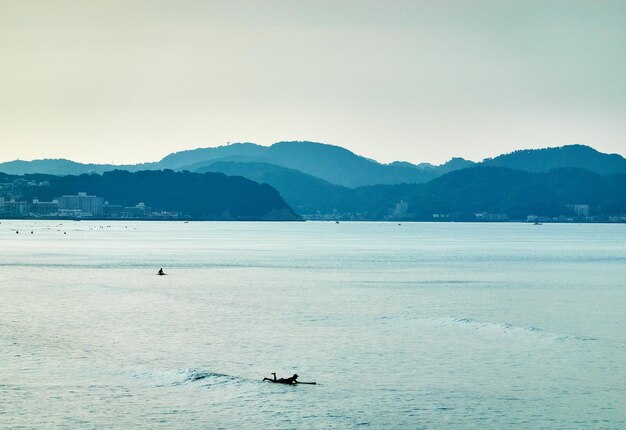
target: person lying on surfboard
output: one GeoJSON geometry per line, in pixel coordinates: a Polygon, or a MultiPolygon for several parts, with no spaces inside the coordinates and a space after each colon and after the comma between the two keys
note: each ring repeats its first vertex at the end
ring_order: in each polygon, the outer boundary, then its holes
{"type": "Polygon", "coordinates": [[[296,374],[289,378],[277,378],[276,373],[274,372],[270,374],[274,375],[273,376],[273,379],[268,378],[264,378],[263,381],[268,381],[278,383],[289,384],[293,384],[298,383],[297,381],[298,375],[296,374]]]}
{"type": "Polygon", "coordinates": [[[299,375],[295,374],[291,377],[287,378],[277,378],[276,374],[277,373],[273,372],[271,374],[273,375],[273,379],[271,379],[266,377],[262,380],[265,381],[269,381],[274,383],[291,384],[309,384],[314,385],[317,383],[313,382],[301,382],[297,381],[298,376],[299,375]]]}

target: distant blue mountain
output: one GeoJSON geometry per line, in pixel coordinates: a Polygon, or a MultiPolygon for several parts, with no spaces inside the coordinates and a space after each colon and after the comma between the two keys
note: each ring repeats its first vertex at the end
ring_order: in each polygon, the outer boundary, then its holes
{"type": "MultiPolygon", "coordinates": [[[[331,183],[352,187],[366,185],[404,183],[423,183],[450,172],[473,166],[474,162],[456,157],[439,166],[426,163],[414,164],[401,161],[385,164],[357,155],[346,149],[336,146],[311,142],[279,142],[269,147],[265,147],[250,143],[235,144],[213,148],[203,148],[170,154],[157,164],[162,168],[197,170],[216,161],[256,162],[275,165],[297,170],[325,180],[331,183]]],[[[585,145],[567,145],[562,147],[522,150],[483,160],[482,164],[489,166],[510,168],[532,172],[542,172],[557,168],[580,168],[604,175],[620,173],[626,173],[626,159],[618,154],[605,154],[585,145]]]]}
{"type": "MultiPolygon", "coordinates": [[[[341,147],[319,143],[294,141],[296,142],[280,142],[268,147],[250,143],[240,143],[210,148],[202,148],[173,153],[156,162],[133,165],[84,164],[62,159],[19,161],[0,163],[0,172],[11,174],[40,173],[60,175],[88,173],[101,173],[116,169],[132,171],[165,169],[197,171],[218,163],[238,163],[230,166],[223,164],[203,171],[229,170],[254,180],[262,180],[270,174],[274,186],[291,197],[297,197],[287,189],[297,190],[288,183],[294,181],[297,172],[310,177],[306,181],[319,180],[306,193],[302,187],[299,192],[313,197],[314,189],[323,196],[330,184],[352,188],[363,186],[407,183],[412,184],[428,182],[445,174],[473,166],[477,163],[460,158],[454,158],[439,166],[426,163],[415,164],[399,161],[388,164],[383,164],[361,156],[341,147]],[[245,168],[244,163],[250,163],[250,167],[245,168]]],[[[504,167],[531,172],[544,172],[556,168],[580,168],[602,175],[626,173],[626,159],[617,154],[604,154],[584,145],[569,145],[564,147],[517,151],[484,160],[480,165],[496,167],[504,167]]],[[[303,199],[297,203],[297,207],[304,207],[315,200],[321,204],[322,199],[318,198],[305,203],[303,199]]],[[[304,176],[299,176],[299,180],[304,181],[304,176]]]]}
{"type": "Polygon", "coordinates": [[[209,165],[198,169],[198,173],[213,172],[219,172],[231,176],[241,176],[259,183],[267,183],[276,189],[295,212],[301,214],[327,213],[343,208],[345,203],[349,201],[352,190],[346,187],[330,183],[314,176],[304,173],[300,171],[266,163],[222,161],[217,161],[209,165]]]}
{"type": "Polygon", "coordinates": [[[562,147],[520,150],[483,160],[483,164],[489,166],[504,167],[531,172],[543,172],[558,168],[581,168],[602,175],[626,173],[626,159],[619,154],[606,154],[584,145],[568,145],[562,147]]]}
{"type": "Polygon", "coordinates": [[[58,175],[64,175],[88,173],[91,171],[100,173],[106,170],[114,170],[116,167],[112,165],[103,165],[78,163],[70,160],[62,159],[44,159],[40,160],[27,161],[17,160],[0,164],[0,171],[9,174],[25,174],[42,173],[58,175]]]}
{"type": "Polygon", "coordinates": [[[251,144],[237,144],[213,148],[206,148],[176,153],[164,158],[160,163],[168,168],[185,169],[193,171],[217,161],[255,162],[275,165],[300,171],[334,184],[352,187],[375,184],[412,183],[423,183],[438,176],[436,169],[421,169],[407,163],[386,165],[358,155],[342,147],[318,143],[294,141],[296,142],[279,142],[269,147],[265,147],[251,144]],[[193,163],[188,162],[195,159],[193,163]]]}
{"type": "Polygon", "coordinates": [[[396,162],[389,164],[382,164],[354,153],[341,147],[311,142],[279,142],[271,146],[267,147],[249,143],[239,143],[211,148],[202,148],[172,153],[158,162],[122,166],[77,163],[72,161],[53,159],[0,163],[0,172],[11,174],[40,173],[62,175],[68,174],[97,173],[118,169],[131,171],[168,169],[196,171],[217,161],[246,162],[270,164],[300,171],[334,184],[350,187],[378,184],[411,183],[421,183],[426,182],[452,170],[469,166],[474,163],[461,159],[454,159],[441,166],[435,166],[425,163],[417,165],[406,162],[396,162]]]}
{"type": "Polygon", "coordinates": [[[241,157],[250,160],[255,159],[262,156],[267,147],[262,146],[252,143],[235,143],[223,146],[204,148],[200,148],[172,153],[168,155],[158,162],[159,167],[176,170],[184,169],[192,171],[202,167],[202,163],[219,159],[238,159],[241,157]]]}
{"type": "Polygon", "coordinates": [[[56,175],[76,175],[90,173],[94,173],[101,174],[108,171],[119,170],[135,171],[146,170],[162,170],[157,163],[146,163],[130,165],[92,164],[80,163],[65,159],[40,159],[38,160],[29,161],[17,160],[8,162],[0,163],[0,172],[12,175],[34,174],[38,173],[56,175]]]}

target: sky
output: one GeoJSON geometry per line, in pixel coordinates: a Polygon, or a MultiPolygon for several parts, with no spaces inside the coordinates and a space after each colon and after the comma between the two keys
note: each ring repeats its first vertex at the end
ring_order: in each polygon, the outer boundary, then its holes
{"type": "Polygon", "coordinates": [[[246,141],[267,145],[284,140],[308,140],[338,145],[382,162],[400,161],[441,163],[455,156],[478,160],[518,149],[585,144],[604,152],[626,154],[626,0],[509,1],[279,0],[240,1],[182,0],[0,0],[0,161],[43,158],[67,158],[82,162],[129,163],[157,160],[174,151],[246,141]]]}

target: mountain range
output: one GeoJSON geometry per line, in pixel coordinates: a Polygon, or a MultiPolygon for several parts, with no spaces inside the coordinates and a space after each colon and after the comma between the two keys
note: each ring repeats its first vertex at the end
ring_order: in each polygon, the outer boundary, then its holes
{"type": "Polygon", "coordinates": [[[336,184],[351,187],[379,184],[412,183],[426,182],[450,171],[472,165],[473,162],[457,158],[440,166],[423,163],[416,165],[406,162],[398,162],[383,164],[356,154],[342,147],[312,142],[278,142],[268,147],[250,143],[239,143],[211,148],[201,148],[173,153],[156,162],[143,163],[132,165],[84,164],[64,159],[48,159],[28,161],[17,160],[0,164],[0,172],[11,174],[43,173],[61,175],[89,173],[100,173],[117,169],[131,171],[172,169],[193,171],[220,161],[265,163],[297,170],[336,184]]]}
{"type": "Polygon", "coordinates": [[[167,169],[200,173],[220,173],[230,176],[239,176],[274,187],[296,213],[308,215],[348,213],[358,219],[381,219],[389,217],[391,209],[402,200],[410,206],[400,214],[405,218],[428,219],[435,214],[454,214],[460,220],[479,212],[505,213],[517,218],[530,214],[555,215],[570,213],[567,204],[589,204],[595,214],[626,213],[626,159],[617,154],[605,154],[585,145],[571,145],[555,148],[515,151],[476,163],[462,158],[454,158],[439,166],[426,163],[415,164],[399,161],[384,165],[340,147],[312,142],[279,142],[268,147],[246,142],[212,148],[203,148],[173,153],[156,162],[131,165],[80,164],[67,160],[41,160],[0,163],[0,171],[13,174],[40,173],[59,175],[106,172],[112,170],[142,171],[167,169]]]}
{"type": "Polygon", "coordinates": [[[522,150],[489,158],[477,163],[458,157],[438,166],[427,163],[414,164],[402,161],[384,164],[356,154],[342,147],[313,142],[293,141],[289,142],[279,142],[267,147],[251,143],[240,143],[208,148],[201,148],[172,153],[159,161],[128,165],[94,164],[85,164],[63,159],[48,159],[28,161],[19,160],[0,163],[0,171],[9,174],[43,173],[61,175],[104,172],[118,169],[131,171],[168,169],[194,171],[217,162],[264,163],[297,170],[335,184],[350,187],[367,185],[427,182],[446,173],[479,164],[523,170],[532,172],[547,171],[554,168],[577,167],[603,175],[626,172],[626,159],[617,154],[605,154],[585,145],[570,145],[554,148],[522,150]]]}
{"type": "MultiPolygon", "coordinates": [[[[208,148],[201,148],[172,153],[157,162],[123,165],[80,163],[64,159],[45,159],[29,161],[18,160],[0,163],[0,172],[11,174],[43,173],[61,175],[104,172],[118,169],[131,171],[172,169],[193,171],[219,161],[252,162],[271,164],[301,171],[336,184],[352,187],[367,185],[394,183],[422,183],[452,171],[468,167],[477,163],[457,157],[439,166],[428,163],[413,164],[405,161],[398,161],[386,164],[358,155],[342,147],[314,142],[294,141],[276,143],[268,147],[250,143],[238,143],[208,148]]],[[[626,159],[617,154],[605,154],[585,145],[568,145],[562,147],[516,151],[483,160],[481,164],[531,171],[544,171],[561,167],[578,167],[601,174],[626,172],[626,159]]]]}

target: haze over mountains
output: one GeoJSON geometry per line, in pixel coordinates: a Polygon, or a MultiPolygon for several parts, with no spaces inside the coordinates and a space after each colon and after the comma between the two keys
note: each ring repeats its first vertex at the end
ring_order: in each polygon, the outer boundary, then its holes
{"type": "Polygon", "coordinates": [[[61,159],[35,160],[30,162],[20,161],[0,163],[0,171],[10,174],[38,173],[59,174],[99,173],[116,169],[133,171],[170,169],[194,171],[218,161],[253,162],[271,164],[301,171],[333,183],[350,187],[379,184],[410,183],[422,183],[455,169],[473,164],[461,159],[454,159],[450,165],[434,166],[426,163],[415,165],[405,162],[399,162],[386,165],[355,154],[341,147],[311,142],[297,142],[279,142],[267,147],[251,143],[239,143],[211,148],[201,148],[173,153],[156,162],[133,165],[83,164],[61,159]]]}
{"type": "MultiPolygon", "coordinates": [[[[426,182],[444,174],[477,164],[462,158],[453,158],[448,162],[438,166],[427,163],[414,164],[402,161],[384,164],[356,154],[342,147],[314,142],[293,141],[276,143],[268,147],[250,143],[238,143],[222,146],[189,150],[173,153],[158,161],[131,165],[85,164],[63,159],[48,159],[28,161],[19,160],[0,163],[0,171],[9,174],[41,173],[62,175],[88,173],[99,173],[116,169],[132,171],[169,169],[194,171],[219,161],[265,163],[297,170],[339,185],[354,187],[365,185],[426,182]]],[[[617,154],[605,154],[585,145],[568,145],[564,147],[516,151],[483,160],[483,164],[492,166],[505,167],[534,172],[545,171],[555,168],[566,167],[582,168],[602,175],[626,172],[626,159],[617,154]]]]}
{"type": "Polygon", "coordinates": [[[562,147],[527,150],[520,150],[484,160],[483,165],[505,167],[532,172],[548,171],[557,168],[581,168],[602,175],[626,173],[626,159],[618,154],[604,154],[588,146],[580,145],[570,145],[562,147]]]}
{"type": "Polygon", "coordinates": [[[268,147],[246,142],[212,148],[203,148],[173,153],[157,162],[122,166],[77,163],[67,160],[53,160],[17,161],[0,164],[0,170],[10,174],[43,173],[58,175],[105,172],[116,169],[132,171],[169,169],[179,171],[222,173],[231,176],[241,176],[256,182],[268,184],[275,188],[296,213],[305,215],[346,214],[354,219],[383,219],[391,217],[407,219],[432,219],[434,213],[461,220],[470,219],[477,213],[496,213],[519,219],[531,214],[554,216],[571,213],[567,205],[579,204],[591,206],[591,214],[626,214],[626,159],[619,154],[603,154],[588,146],[572,145],[556,148],[518,151],[483,160],[480,164],[457,157],[440,166],[423,163],[394,162],[386,165],[358,155],[341,147],[311,142],[279,142],[268,147]],[[394,207],[401,201],[409,205],[394,214],[394,207]]]}

